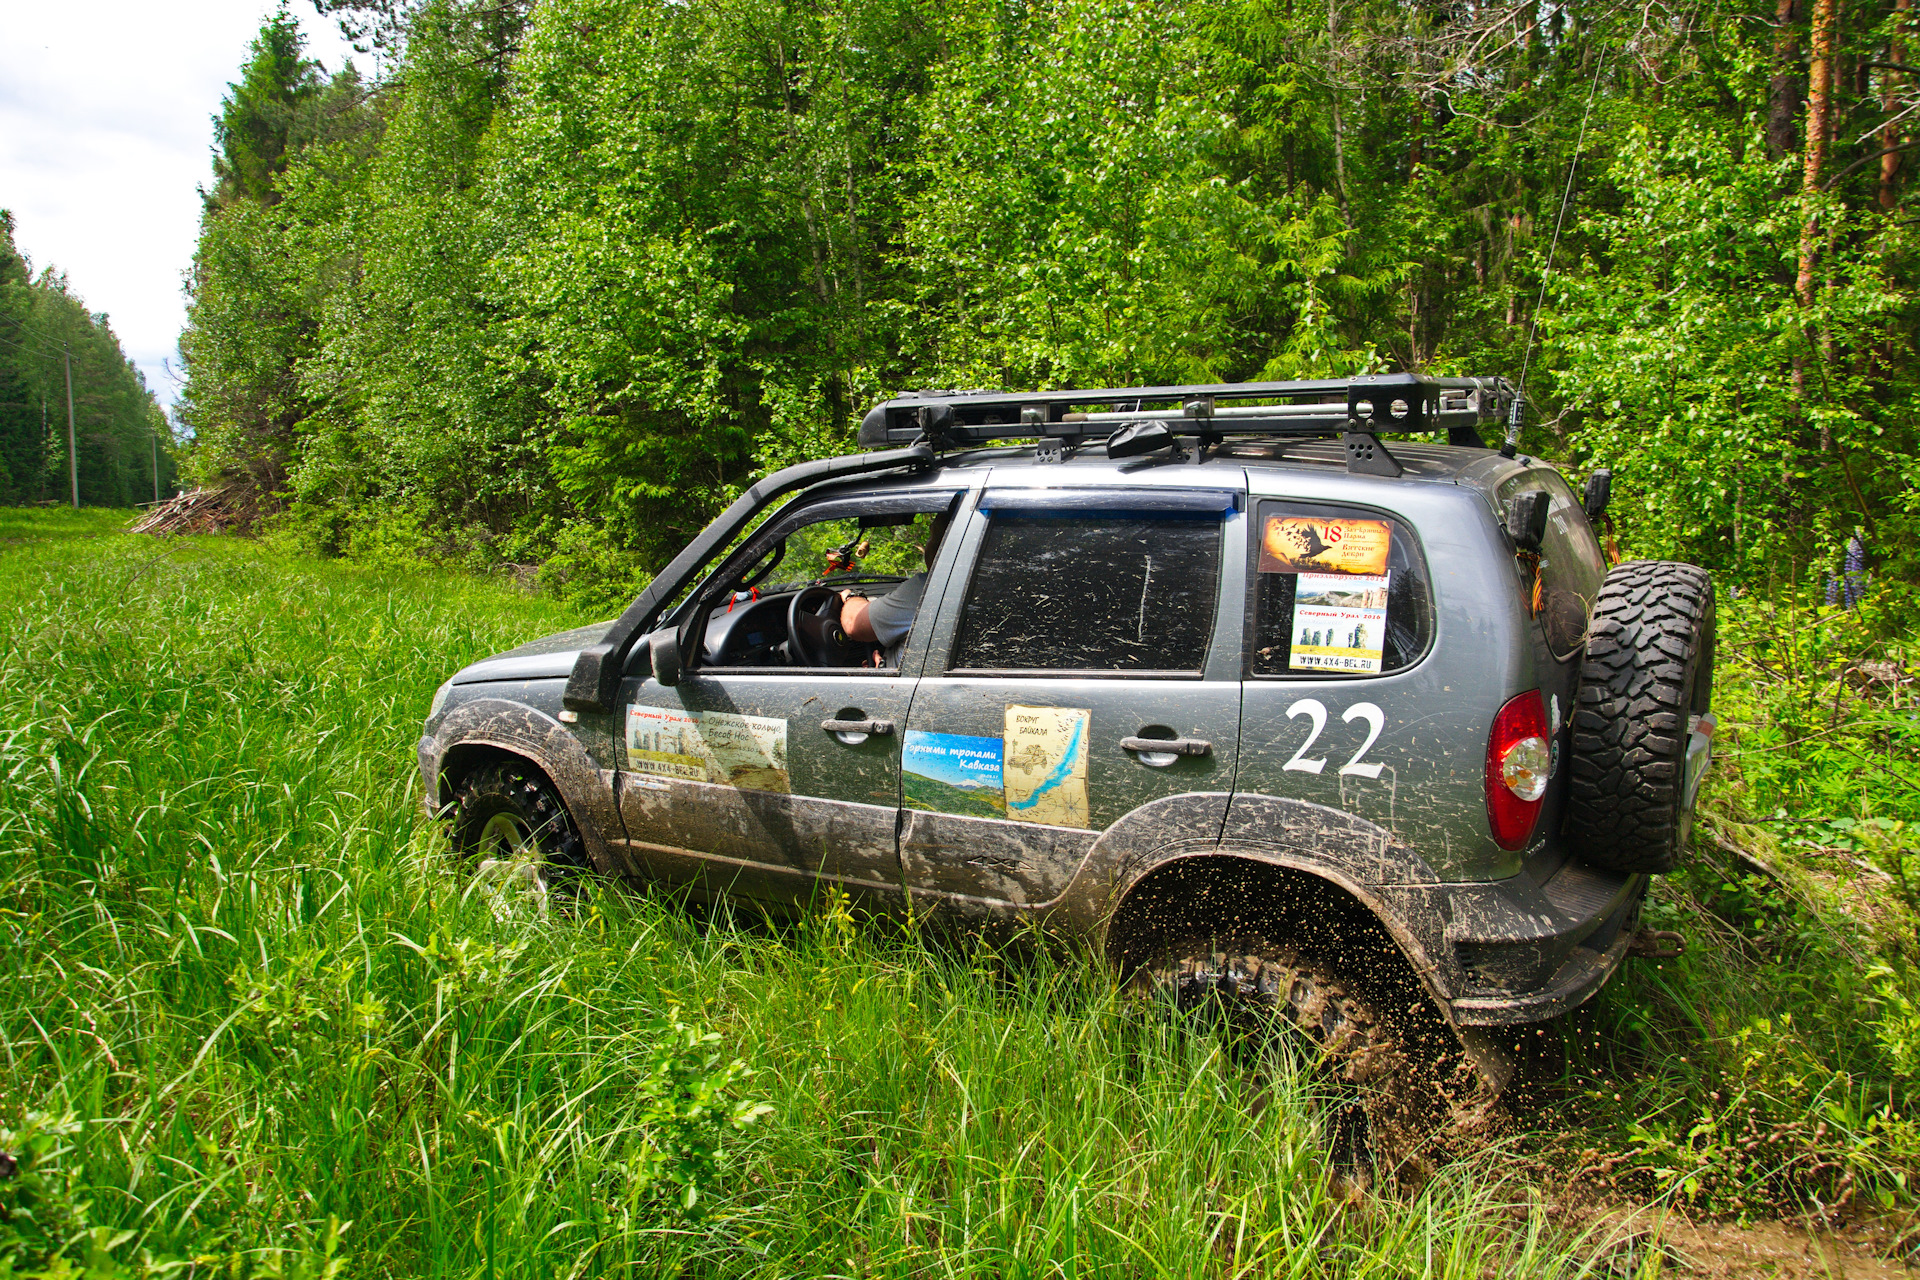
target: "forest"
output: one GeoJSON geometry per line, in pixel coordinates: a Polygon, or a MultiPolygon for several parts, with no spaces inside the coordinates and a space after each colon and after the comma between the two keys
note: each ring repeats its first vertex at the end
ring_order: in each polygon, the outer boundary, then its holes
{"type": "Polygon", "coordinates": [[[405,554],[481,569],[533,565],[565,597],[613,606],[753,476],[793,460],[852,449],[853,424],[875,398],[922,387],[1042,387],[1327,376],[1405,369],[1526,378],[1526,447],[1573,468],[1612,467],[1628,554],[1692,559],[1738,581],[1818,582],[1857,534],[1876,573],[1912,578],[1916,498],[1912,180],[1919,94],[1909,0],[1676,0],[1396,4],[1373,0],[693,0],[318,0],[375,58],[330,71],[307,57],[291,11],[269,17],[225,102],[190,296],[182,418],[198,480],[244,480],[303,545],[329,555],[405,554]]]}
{"type": "Polygon", "coordinates": [[[106,315],[89,312],[63,273],[50,267],[35,274],[15,243],[13,216],[0,207],[0,506],[64,502],[92,506],[125,507],[171,495],[175,478],[174,441],[167,418],[136,367],[126,357],[106,315]],[[71,359],[73,463],[70,469],[67,358],[71,359]]]}

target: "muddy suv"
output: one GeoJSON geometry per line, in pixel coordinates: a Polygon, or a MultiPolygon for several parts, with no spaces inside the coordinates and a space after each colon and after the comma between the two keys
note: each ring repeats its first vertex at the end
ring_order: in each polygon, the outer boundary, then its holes
{"type": "Polygon", "coordinates": [[[1499,1030],[1548,1019],[1589,999],[1634,947],[1648,878],[1680,857],[1709,753],[1713,599],[1706,572],[1682,563],[1609,564],[1593,531],[1609,496],[1603,472],[1577,497],[1553,466],[1481,442],[1513,409],[1505,381],[1394,376],[1353,380],[1016,393],[929,393],[877,405],[859,433],[872,452],[794,466],[758,482],[694,540],[617,620],[539,640],[461,670],[436,693],[418,752],[429,807],[450,817],[459,844],[501,864],[533,857],[544,880],[585,871],[788,905],[833,886],[874,908],[989,922],[1035,921],[1094,942],[1130,980],[1300,1024],[1347,1058],[1352,1081],[1392,1070],[1410,1017],[1449,1029],[1485,1078],[1503,1077],[1499,1030]]]}

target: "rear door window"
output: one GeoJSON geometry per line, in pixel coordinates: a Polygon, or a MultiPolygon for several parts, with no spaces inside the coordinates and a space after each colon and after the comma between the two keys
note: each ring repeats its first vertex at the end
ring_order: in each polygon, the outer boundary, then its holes
{"type": "Polygon", "coordinates": [[[990,495],[981,503],[990,520],[962,609],[950,669],[957,673],[1014,672],[1113,672],[1198,674],[1203,666],[1217,608],[1223,514],[1233,508],[1233,496],[1208,493],[1188,497],[1155,495],[1153,506],[1101,506],[1125,501],[1132,495],[990,495]]]}
{"type": "Polygon", "coordinates": [[[1255,531],[1253,587],[1255,628],[1251,668],[1255,677],[1363,677],[1397,672],[1418,662],[1432,642],[1433,606],[1430,579],[1417,541],[1406,524],[1380,512],[1283,500],[1261,501],[1255,531]]]}

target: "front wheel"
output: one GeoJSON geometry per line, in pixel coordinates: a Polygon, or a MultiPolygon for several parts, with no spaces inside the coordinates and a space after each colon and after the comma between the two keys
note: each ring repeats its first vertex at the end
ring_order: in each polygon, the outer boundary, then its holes
{"type": "Polygon", "coordinates": [[[450,813],[451,833],[455,849],[476,861],[478,872],[521,876],[544,889],[550,887],[573,888],[590,866],[579,832],[550,782],[533,767],[510,761],[494,761],[468,772],[456,784],[450,813]]]}

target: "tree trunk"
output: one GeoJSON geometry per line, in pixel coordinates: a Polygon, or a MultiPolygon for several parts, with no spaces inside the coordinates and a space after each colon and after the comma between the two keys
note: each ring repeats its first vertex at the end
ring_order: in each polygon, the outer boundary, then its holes
{"type": "Polygon", "coordinates": [[[1769,153],[1777,159],[1797,149],[1795,119],[1799,112],[1801,97],[1801,82],[1797,64],[1798,42],[1797,25],[1802,13],[1799,0],[1776,0],[1774,47],[1775,68],[1769,86],[1766,134],[1769,153]]]}
{"type": "Polygon", "coordinates": [[[1328,4],[1329,63],[1336,184],[1339,206],[1343,222],[1349,232],[1353,229],[1344,163],[1344,131],[1340,100],[1337,34],[1335,27],[1336,10],[1333,3],[1328,4]]]}
{"type": "Polygon", "coordinates": [[[1800,242],[1796,292],[1801,308],[1811,308],[1814,302],[1815,262],[1818,248],[1819,224],[1811,204],[1819,195],[1830,130],[1834,64],[1834,36],[1837,25],[1839,0],[1814,0],[1810,36],[1809,99],[1806,113],[1802,195],[1809,202],[1800,242]]]}
{"type": "MultiPolygon", "coordinates": [[[[1898,124],[1890,121],[1881,131],[1881,145],[1884,149],[1880,163],[1879,202],[1883,210],[1892,211],[1897,201],[1896,179],[1903,159],[1895,149],[1902,143],[1902,132],[1898,124]]],[[[1888,62],[1904,66],[1904,30],[1912,0],[1893,0],[1894,20],[1888,48],[1888,62]]],[[[1889,116],[1896,114],[1899,91],[1903,86],[1904,77],[1900,73],[1889,70],[1882,73],[1882,106],[1889,116]]]]}

